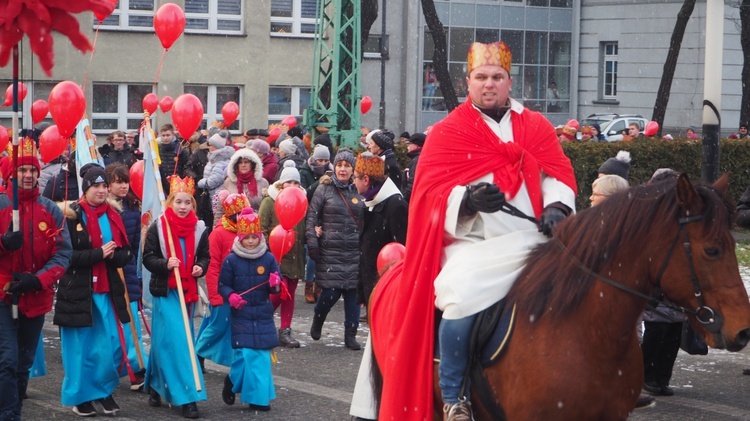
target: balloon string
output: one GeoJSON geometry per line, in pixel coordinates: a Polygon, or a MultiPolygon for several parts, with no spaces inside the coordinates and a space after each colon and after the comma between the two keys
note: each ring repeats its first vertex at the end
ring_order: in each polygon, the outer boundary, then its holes
{"type": "Polygon", "coordinates": [[[167,51],[167,49],[164,49],[158,67],[155,79],[153,85],[154,89],[156,87],[162,67],[165,55],[167,51]]]}
{"type": "Polygon", "coordinates": [[[99,21],[96,27],[95,35],[93,43],[93,47],[86,70],[82,87],[83,87],[84,91],[86,89],[89,73],[92,63],[94,54],[96,49],[96,45],[98,37],[99,29],[100,29],[101,21],[99,21]]]}

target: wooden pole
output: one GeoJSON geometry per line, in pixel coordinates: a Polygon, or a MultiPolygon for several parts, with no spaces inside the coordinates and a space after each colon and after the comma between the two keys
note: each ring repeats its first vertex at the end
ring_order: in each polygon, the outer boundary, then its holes
{"type": "Polygon", "coordinates": [[[140,341],[138,337],[136,328],[134,323],[138,320],[133,317],[132,311],[130,306],[131,302],[130,301],[126,283],[124,273],[122,268],[118,268],[117,270],[121,278],[124,288],[124,295],[127,307],[127,312],[129,316],[131,321],[130,323],[131,333],[134,341],[137,359],[139,365],[142,370],[146,368],[144,362],[140,347],[141,347],[140,341]]]}

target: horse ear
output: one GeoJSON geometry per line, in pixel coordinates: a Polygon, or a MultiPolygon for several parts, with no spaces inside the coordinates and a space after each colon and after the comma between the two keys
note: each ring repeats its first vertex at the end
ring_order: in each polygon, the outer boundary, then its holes
{"type": "Polygon", "coordinates": [[[728,189],[729,180],[731,176],[731,172],[725,172],[712,186],[726,196],[728,189]]]}
{"type": "Polygon", "coordinates": [[[697,215],[701,213],[703,203],[702,200],[690,181],[687,174],[683,173],[679,175],[676,183],[677,197],[681,207],[688,214],[693,214],[697,215]]]}

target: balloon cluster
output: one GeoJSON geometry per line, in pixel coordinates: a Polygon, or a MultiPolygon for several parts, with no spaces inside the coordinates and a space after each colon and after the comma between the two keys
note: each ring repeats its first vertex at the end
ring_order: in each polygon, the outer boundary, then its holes
{"type": "Polygon", "coordinates": [[[58,32],[66,36],[77,49],[84,53],[94,49],[87,36],[80,31],[78,20],[73,14],[89,11],[94,12],[101,21],[112,13],[116,5],[116,1],[110,0],[79,0],[71,1],[49,0],[7,0],[0,3],[1,14],[3,18],[0,28],[0,67],[6,66],[10,59],[12,50],[21,40],[24,34],[28,35],[30,45],[33,52],[39,59],[39,64],[48,76],[52,76],[52,69],[54,65],[53,37],[52,31],[58,32]]]}
{"type": "Polygon", "coordinates": [[[293,228],[297,224],[305,217],[308,206],[307,198],[305,192],[299,188],[290,187],[282,190],[278,195],[274,204],[274,209],[280,223],[271,232],[269,238],[269,245],[271,252],[276,258],[280,262],[284,255],[288,253],[293,247],[295,240],[295,232],[293,228]]]}

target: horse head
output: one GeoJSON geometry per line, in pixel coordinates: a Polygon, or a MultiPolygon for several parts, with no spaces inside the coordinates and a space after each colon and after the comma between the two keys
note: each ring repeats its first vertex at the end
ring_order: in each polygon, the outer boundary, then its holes
{"type": "Polygon", "coordinates": [[[735,251],[735,241],[731,234],[734,212],[734,205],[727,195],[729,174],[725,174],[713,185],[693,185],[686,175],[678,176],[675,187],[678,213],[676,217],[673,240],[660,267],[651,269],[659,270],[655,278],[657,285],[668,299],[686,309],[691,323],[695,329],[703,334],[707,344],[714,348],[738,351],[744,348],[750,340],[750,301],[739,272],[735,251]]]}

